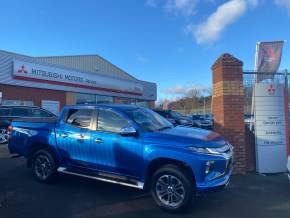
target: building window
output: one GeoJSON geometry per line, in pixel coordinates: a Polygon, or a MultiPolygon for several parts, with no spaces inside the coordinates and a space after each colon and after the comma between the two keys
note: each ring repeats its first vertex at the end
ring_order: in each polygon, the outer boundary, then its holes
{"type": "Polygon", "coordinates": [[[96,103],[101,104],[109,104],[113,103],[113,97],[109,96],[106,96],[96,95],[96,103]]]}
{"type": "Polygon", "coordinates": [[[128,98],[118,97],[117,102],[119,104],[131,104],[135,105],[136,103],[136,99],[128,98]]]}
{"type": "Polygon", "coordinates": [[[89,94],[76,93],[76,104],[94,104],[96,103],[96,99],[95,95],[89,94]]]}
{"type": "Polygon", "coordinates": [[[88,94],[76,93],[76,104],[97,104],[95,103],[102,104],[108,104],[113,103],[113,98],[112,96],[108,96],[96,95],[88,94]]]}
{"type": "Polygon", "coordinates": [[[136,100],[136,105],[144,107],[148,107],[149,108],[150,107],[149,102],[149,101],[140,100],[136,100]]]}
{"type": "Polygon", "coordinates": [[[32,106],[34,105],[33,101],[29,101],[17,100],[13,100],[3,99],[2,101],[2,105],[9,105],[24,106],[32,106]]]}

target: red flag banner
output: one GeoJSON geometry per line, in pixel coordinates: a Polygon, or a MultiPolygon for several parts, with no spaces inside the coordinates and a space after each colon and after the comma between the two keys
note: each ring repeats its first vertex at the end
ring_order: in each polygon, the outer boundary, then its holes
{"type": "Polygon", "coordinates": [[[257,82],[261,81],[265,79],[272,79],[274,78],[274,74],[279,68],[281,60],[282,55],[282,51],[284,43],[284,41],[278,41],[274,42],[263,42],[257,43],[257,44],[256,64],[255,68],[257,72],[257,82]]]}

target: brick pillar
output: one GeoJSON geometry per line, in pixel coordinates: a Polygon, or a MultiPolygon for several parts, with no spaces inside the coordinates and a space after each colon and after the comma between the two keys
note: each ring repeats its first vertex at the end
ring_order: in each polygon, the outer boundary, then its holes
{"type": "Polygon", "coordinates": [[[76,96],[75,95],[77,94],[70,92],[66,92],[66,105],[72,105],[76,104],[76,96]]]}
{"type": "Polygon", "coordinates": [[[212,109],[214,117],[214,130],[224,136],[234,147],[235,156],[234,165],[234,172],[238,174],[242,174],[246,172],[246,152],[245,139],[244,116],[244,102],[243,79],[243,62],[228,54],[222,54],[216,61],[212,67],[213,81],[213,96],[212,109]]]}

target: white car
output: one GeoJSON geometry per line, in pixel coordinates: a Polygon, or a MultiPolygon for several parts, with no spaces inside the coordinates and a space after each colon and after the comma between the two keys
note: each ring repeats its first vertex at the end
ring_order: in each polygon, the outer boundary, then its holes
{"type": "Polygon", "coordinates": [[[288,162],[287,166],[288,172],[288,177],[290,181],[290,156],[288,156],[288,162]]]}

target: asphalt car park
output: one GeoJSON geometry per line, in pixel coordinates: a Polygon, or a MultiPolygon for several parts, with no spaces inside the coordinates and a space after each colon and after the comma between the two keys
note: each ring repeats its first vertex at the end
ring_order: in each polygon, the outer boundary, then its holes
{"type": "Polygon", "coordinates": [[[77,218],[104,217],[195,217],[203,218],[220,217],[233,217],[237,218],[241,217],[288,218],[290,213],[290,183],[286,174],[282,174],[267,176],[253,174],[249,174],[242,176],[233,176],[230,184],[225,190],[198,197],[198,201],[186,212],[182,214],[169,214],[159,209],[154,203],[149,194],[142,191],[117,185],[105,183],[77,177],[61,175],[53,184],[41,184],[35,181],[26,167],[26,163],[24,158],[11,158],[6,145],[0,145],[0,217],[3,218],[52,218],[72,217],[77,218]]]}

